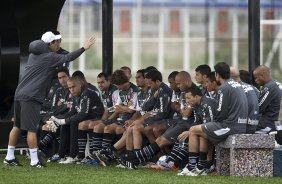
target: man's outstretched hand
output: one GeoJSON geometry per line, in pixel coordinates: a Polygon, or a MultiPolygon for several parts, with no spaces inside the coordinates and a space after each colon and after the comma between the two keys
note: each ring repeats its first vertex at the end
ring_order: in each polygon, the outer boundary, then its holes
{"type": "Polygon", "coordinates": [[[96,41],[96,38],[93,36],[92,36],[86,40],[84,44],[84,49],[86,50],[90,48],[96,41]]]}

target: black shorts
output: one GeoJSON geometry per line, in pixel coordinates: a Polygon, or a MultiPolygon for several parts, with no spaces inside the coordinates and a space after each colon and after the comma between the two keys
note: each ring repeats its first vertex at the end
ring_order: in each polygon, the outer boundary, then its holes
{"type": "Polygon", "coordinates": [[[214,144],[215,145],[216,145],[220,142],[224,141],[230,134],[231,130],[227,128],[222,127],[221,123],[215,122],[209,122],[201,125],[203,131],[207,136],[208,140],[214,144]]]}
{"type": "Polygon", "coordinates": [[[153,118],[148,118],[144,119],[144,127],[151,126],[149,125],[156,124],[165,124],[167,128],[168,128],[174,124],[175,122],[176,121],[172,119],[168,119],[156,120],[153,118]]]}
{"type": "Polygon", "coordinates": [[[164,132],[162,136],[166,138],[168,140],[173,143],[177,141],[178,136],[183,132],[189,130],[189,129],[191,126],[191,124],[184,120],[177,120],[176,119],[177,123],[170,127],[164,132]]]}
{"type": "Polygon", "coordinates": [[[26,130],[32,132],[37,132],[38,128],[40,122],[42,117],[41,118],[40,112],[41,108],[41,104],[39,102],[33,101],[21,101],[15,100],[14,105],[15,103],[14,113],[15,121],[14,126],[22,130],[26,130]]]}

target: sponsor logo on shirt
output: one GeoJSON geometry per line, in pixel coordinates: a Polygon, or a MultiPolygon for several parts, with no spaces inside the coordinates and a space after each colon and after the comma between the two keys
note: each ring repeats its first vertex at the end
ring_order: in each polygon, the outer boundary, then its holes
{"type": "Polygon", "coordinates": [[[221,91],[221,90],[218,91],[219,97],[219,102],[217,111],[221,111],[222,106],[223,94],[221,91]]]}

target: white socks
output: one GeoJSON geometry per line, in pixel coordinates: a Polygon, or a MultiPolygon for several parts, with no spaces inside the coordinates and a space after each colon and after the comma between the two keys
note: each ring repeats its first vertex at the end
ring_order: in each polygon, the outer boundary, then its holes
{"type": "Polygon", "coordinates": [[[15,159],[14,150],[15,152],[15,146],[8,146],[7,154],[5,158],[6,160],[10,160],[15,159]]]}
{"type": "Polygon", "coordinates": [[[29,149],[31,162],[31,165],[33,165],[37,164],[39,160],[38,158],[38,154],[37,151],[38,153],[38,148],[33,148],[35,149],[29,149]]]}

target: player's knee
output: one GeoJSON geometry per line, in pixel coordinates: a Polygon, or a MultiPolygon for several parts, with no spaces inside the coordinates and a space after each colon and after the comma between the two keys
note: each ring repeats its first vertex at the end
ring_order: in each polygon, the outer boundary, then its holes
{"type": "Polygon", "coordinates": [[[79,123],[78,128],[80,130],[84,130],[88,129],[88,126],[86,122],[84,121],[83,121],[79,123]]]}
{"type": "Polygon", "coordinates": [[[101,123],[97,125],[94,127],[94,132],[99,133],[103,133],[104,131],[104,129],[105,125],[101,123]]]}
{"type": "Polygon", "coordinates": [[[192,126],[189,130],[189,134],[192,134],[190,135],[194,134],[198,134],[199,132],[200,130],[201,132],[201,126],[199,125],[194,125],[196,126],[192,126]]]}
{"type": "Polygon", "coordinates": [[[116,134],[123,134],[125,130],[124,129],[123,127],[117,127],[116,130],[116,134]]]}
{"type": "Polygon", "coordinates": [[[89,123],[88,128],[89,130],[93,130],[94,128],[94,123],[89,123]]]}
{"type": "Polygon", "coordinates": [[[111,125],[108,125],[104,127],[104,133],[114,133],[115,131],[115,126],[111,125]]]}

